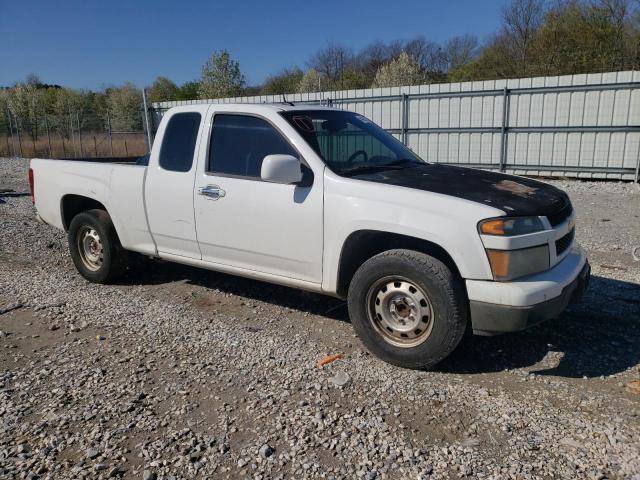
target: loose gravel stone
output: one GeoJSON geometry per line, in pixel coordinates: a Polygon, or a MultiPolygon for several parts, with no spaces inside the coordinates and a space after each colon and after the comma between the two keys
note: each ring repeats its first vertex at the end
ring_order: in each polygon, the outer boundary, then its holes
{"type": "Polygon", "coordinates": [[[259,453],[260,456],[265,459],[269,458],[274,453],[274,449],[270,446],[266,444],[260,448],[259,453]]]}
{"type": "Polygon", "coordinates": [[[343,387],[349,384],[351,380],[350,376],[345,372],[341,371],[337,372],[334,376],[330,378],[330,382],[335,385],[339,387],[343,387]]]}
{"type": "Polygon", "coordinates": [[[144,470],[142,477],[143,480],[156,480],[157,476],[155,473],[148,470],[144,470]]]}

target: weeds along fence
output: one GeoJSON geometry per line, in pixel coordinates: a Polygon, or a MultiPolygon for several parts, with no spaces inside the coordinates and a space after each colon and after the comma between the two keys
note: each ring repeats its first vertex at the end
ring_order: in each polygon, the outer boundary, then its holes
{"type": "Polygon", "coordinates": [[[441,84],[311,93],[245,97],[176,102],[154,103],[156,122],[169,107],[194,103],[266,103],[287,101],[299,104],[335,106],[363,114],[389,131],[427,161],[490,169],[528,175],[559,176],[589,178],[638,179],[640,164],[640,71],[604,73],[441,84]]]}
{"type": "Polygon", "coordinates": [[[124,156],[134,156],[146,154],[148,147],[144,118],[144,110],[140,109],[135,115],[115,115],[107,111],[99,114],[92,112],[73,112],[62,114],[44,114],[26,117],[17,116],[8,110],[2,113],[3,117],[0,122],[0,156],[65,158],[124,156]]]}

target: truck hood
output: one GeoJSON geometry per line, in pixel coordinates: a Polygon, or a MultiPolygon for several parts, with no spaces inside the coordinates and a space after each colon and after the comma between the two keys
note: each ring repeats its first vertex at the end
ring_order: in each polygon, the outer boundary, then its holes
{"type": "Polygon", "coordinates": [[[551,215],[566,207],[570,202],[568,196],[561,190],[548,184],[526,178],[468,168],[437,164],[425,164],[414,167],[371,173],[354,174],[351,178],[421,190],[460,198],[493,207],[503,211],[509,216],[551,215]]]}

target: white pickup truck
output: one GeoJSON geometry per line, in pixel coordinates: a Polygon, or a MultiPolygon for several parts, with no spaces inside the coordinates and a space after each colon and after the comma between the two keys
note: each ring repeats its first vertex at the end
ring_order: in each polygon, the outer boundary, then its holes
{"type": "Polygon", "coordinates": [[[557,317],[570,303],[579,300],[589,283],[589,264],[574,237],[574,211],[566,194],[551,185],[520,177],[425,162],[389,134],[360,114],[332,108],[286,105],[206,104],[173,108],[164,114],[153,148],[145,161],[127,164],[125,159],[75,161],[32,159],[29,177],[35,205],[41,221],[67,231],[71,256],[79,273],[91,282],[110,283],[127,269],[130,252],[346,298],[353,327],[364,344],[377,356],[394,364],[411,368],[429,368],[454,351],[466,330],[485,335],[521,330],[540,321],[557,317]]]}

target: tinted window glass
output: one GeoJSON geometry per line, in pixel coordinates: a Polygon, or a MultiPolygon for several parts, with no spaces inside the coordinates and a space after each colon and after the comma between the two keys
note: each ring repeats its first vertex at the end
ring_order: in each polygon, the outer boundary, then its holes
{"type": "Polygon", "coordinates": [[[258,178],[260,177],[261,167],[264,157],[271,154],[287,154],[299,157],[293,148],[267,121],[256,117],[240,115],[218,114],[214,117],[209,155],[209,172],[258,178]]]}
{"type": "Polygon", "coordinates": [[[174,114],[170,119],[164,133],[160,154],[159,163],[161,167],[167,170],[179,172],[186,172],[190,170],[193,162],[194,153],[197,136],[201,118],[200,113],[190,112],[174,114]]]}

